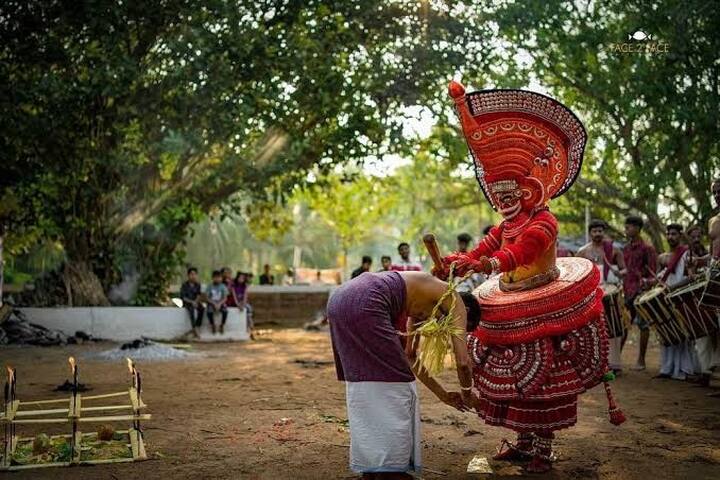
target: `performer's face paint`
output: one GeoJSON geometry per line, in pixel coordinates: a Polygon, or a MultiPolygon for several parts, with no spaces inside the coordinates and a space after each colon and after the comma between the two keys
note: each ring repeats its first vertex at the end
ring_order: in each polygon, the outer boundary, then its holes
{"type": "Polygon", "coordinates": [[[518,188],[514,190],[503,190],[494,192],[494,198],[495,202],[498,207],[498,211],[504,218],[509,220],[515,217],[522,209],[521,201],[522,193],[518,188]]]}

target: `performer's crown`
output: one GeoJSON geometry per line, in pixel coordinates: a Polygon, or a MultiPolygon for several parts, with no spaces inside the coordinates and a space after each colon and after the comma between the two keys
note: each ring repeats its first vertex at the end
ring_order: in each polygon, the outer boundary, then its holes
{"type": "Polygon", "coordinates": [[[587,135],[582,123],[568,108],[550,97],[530,91],[507,89],[485,90],[467,93],[460,83],[452,81],[449,86],[449,94],[454,99],[457,110],[475,167],[477,178],[484,193],[492,203],[488,189],[488,183],[531,176],[543,185],[543,198],[548,200],[562,195],[574,182],[580,172],[587,135]]]}

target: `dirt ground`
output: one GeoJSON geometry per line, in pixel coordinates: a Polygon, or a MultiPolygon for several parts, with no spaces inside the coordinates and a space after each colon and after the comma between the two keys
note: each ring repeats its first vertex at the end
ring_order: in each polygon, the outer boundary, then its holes
{"type": "MultiPolygon", "coordinates": [[[[204,356],[190,360],[138,364],[144,379],[144,398],[154,419],[146,423],[146,443],[151,460],[139,463],[69,468],[57,468],[0,474],[4,479],[43,479],[317,479],[356,478],[347,468],[349,436],[345,427],[344,385],[336,381],[332,364],[301,364],[295,360],[331,361],[332,357],[328,334],[288,330],[265,332],[257,342],[194,346],[204,356]]],[[[607,405],[602,387],[580,397],[579,425],[559,434],[556,447],[560,457],[551,473],[537,478],[568,479],[720,479],[720,399],[706,396],[708,391],[683,382],[651,379],[654,369],[644,372],[628,372],[614,383],[615,394],[629,419],[622,427],[613,427],[607,420],[607,405]]],[[[491,455],[502,438],[512,436],[511,432],[483,425],[476,416],[452,410],[435,399],[423,386],[421,392],[425,478],[479,478],[464,472],[474,454],[491,455]]],[[[69,376],[66,358],[71,354],[79,358],[83,383],[88,383],[96,394],[125,388],[128,375],[122,362],[110,363],[82,358],[96,351],[112,348],[109,343],[59,348],[7,348],[0,350],[0,362],[18,367],[20,399],[44,399],[59,395],[50,391],[69,376]]],[[[518,477],[519,467],[497,465],[497,474],[487,478],[518,477]]],[[[624,352],[626,364],[630,364],[636,352],[632,345],[624,352]]],[[[650,351],[649,365],[657,365],[657,348],[650,351]]],[[[443,376],[446,384],[457,384],[448,372],[443,376]]]]}

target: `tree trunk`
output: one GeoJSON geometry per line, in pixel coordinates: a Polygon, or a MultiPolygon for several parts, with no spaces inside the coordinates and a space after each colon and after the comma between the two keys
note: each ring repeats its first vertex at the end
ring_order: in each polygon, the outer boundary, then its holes
{"type": "Polygon", "coordinates": [[[106,296],[102,285],[99,279],[86,262],[82,261],[78,261],[74,262],[68,261],[63,268],[62,278],[67,294],[67,302],[68,306],[109,306],[110,304],[106,296]]]}

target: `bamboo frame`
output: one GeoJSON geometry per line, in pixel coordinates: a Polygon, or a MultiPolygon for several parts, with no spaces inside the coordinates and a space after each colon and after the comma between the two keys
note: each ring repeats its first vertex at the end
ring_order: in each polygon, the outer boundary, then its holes
{"type": "Polygon", "coordinates": [[[8,381],[4,408],[0,415],[0,421],[4,428],[4,448],[0,457],[0,471],[10,471],[63,466],[123,463],[147,459],[141,422],[153,418],[150,414],[141,412],[148,407],[143,401],[141,377],[134,364],[128,359],[128,367],[132,377],[131,387],[124,391],[105,394],[83,396],[77,392],[78,378],[76,362],[71,357],[70,362],[72,368],[74,389],[68,397],[59,399],[28,401],[21,401],[15,398],[15,370],[8,368],[8,381]],[[12,458],[17,448],[18,443],[33,442],[36,437],[18,437],[15,433],[16,426],[29,424],[70,424],[72,433],[49,436],[53,439],[64,438],[70,440],[70,461],[17,465],[12,465],[12,458]],[[115,431],[116,434],[127,436],[127,445],[130,456],[121,458],[81,460],[82,440],[98,436],[97,432],[82,433],[79,428],[82,423],[133,422],[129,429],[115,431]],[[127,403],[87,406],[88,401],[93,402],[119,397],[127,397],[127,403]],[[66,408],[27,408],[43,406],[66,403],[66,408]],[[111,415],[103,415],[105,411],[111,415]],[[49,418],[36,418],[45,416],[49,418]]]}

